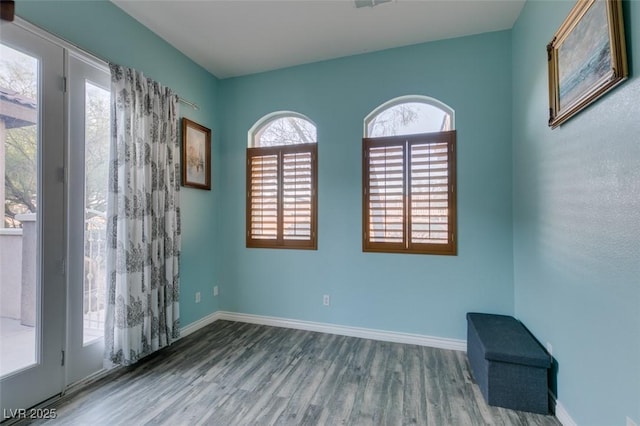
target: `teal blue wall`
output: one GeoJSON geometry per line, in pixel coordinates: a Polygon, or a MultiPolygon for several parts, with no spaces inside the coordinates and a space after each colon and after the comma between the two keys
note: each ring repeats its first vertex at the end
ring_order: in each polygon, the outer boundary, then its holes
{"type": "Polygon", "coordinates": [[[219,177],[220,163],[218,139],[220,134],[219,93],[219,83],[216,78],[109,2],[105,1],[18,1],[15,6],[17,15],[106,60],[135,68],[152,78],[173,89],[182,97],[200,105],[200,110],[196,111],[185,105],[180,105],[180,116],[187,117],[213,130],[213,191],[207,191],[185,188],[181,190],[182,210],[181,305],[181,322],[183,326],[218,310],[219,300],[213,297],[213,284],[219,277],[218,251],[220,246],[216,242],[216,228],[220,212],[220,182],[219,177]],[[201,304],[194,304],[196,290],[202,292],[201,304]]]}
{"type": "Polygon", "coordinates": [[[471,310],[513,313],[511,198],[511,32],[498,32],[395,49],[221,81],[224,126],[221,141],[222,171],[222,218],[221,240],[225,243],[223,269],[223,308],[232,311],[461,339],[465,338],[465,313],[471,310]],[[458,257],[420,255],[363,253],[361,246],[361,143],[364,117],[386,100],[409,94],[432,96],[455,109],[458,137],[458,257]],[[317,251],[245,249],[245,164],[248,130],[261,117],[277,110],[292,110],[306,115],[317,124],[319,160],[319,218],[317,251]],[[331,295],[331,307],[322,306],[322,294],[331,295]]]}
{"type": "Polygon", "coordinates": [[[640,1],[624,2],[631,78],[559,128],[552,130],[546,125],[548,114],[546,45],[571,9],[573,2],[528,1],[513,30],[513,139],[515,312],[543,343],[550,342],[558,364],[557,381],[557,398],[579,425],[624,425],[626,415],[640,422],[640,78],[636,76],[640,67],[640,1]]]}
{"type": "Polygon", "coordinates": [[[213,129],[213,191],[183,189],[182,324],[186,325],[220,309],[239,312],[465,339],[464,313],[471,310],[516,314],[543,343],[551,342],[558,365],[555,389],[560,402],[580,425],[624,424],[625,416],[640,420],[640,238],[640,79],[634,75],[640,53],[637,28],[640,21],[640,2],[624,2],[631,71],[630,80],[553,132],[546,126],[548,110],[545,46],[571,8],[573,2],[528,1],[513,30],[412,46],[220,81],[108,2],[18,1],[18,15],[106,59],[138,69],[200,105],[199,112],[182,105],[181,114],[213,129]],[[361,143],[363,118],[388,99],[407,94],[427,95],[438,99],[455,109],[458,135],[459,256],[454,257],[363,253],[361,249],[361,143]],[[248,129],[261,117],[276,110],[293,110],[309,116],[318,126],[319,160],[319,242],[317,251],[245,249],[245,152],[248,129]],[[322,307],[322,294],[331,294],[331,307],[322,307]],[[212,298],[212,284],[220,284],[220,298],[212,298]],[[195,291],[202,291],[202,303],[193,303],[195,291]]]}

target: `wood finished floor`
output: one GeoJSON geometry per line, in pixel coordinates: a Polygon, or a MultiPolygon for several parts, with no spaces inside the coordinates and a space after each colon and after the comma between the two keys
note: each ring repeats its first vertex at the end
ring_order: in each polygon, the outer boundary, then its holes
{"type": "Polygon", "coordinates": [[[532,414],[488,406],[471,378],[465,353],[461,352],[288,329],[224,321],[217,321],[132,367],[122,369],[62,398],[54,406],[59,414],[56,420],[37,424],[80,425],[332,425],[561,425],[555,417],[532,414]]]}

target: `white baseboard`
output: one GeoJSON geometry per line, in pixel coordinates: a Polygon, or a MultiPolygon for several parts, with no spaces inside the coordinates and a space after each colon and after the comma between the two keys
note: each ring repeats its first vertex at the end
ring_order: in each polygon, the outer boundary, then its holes
{"type": "Polygon", "coordinates": [[[186,326],[180,328],[180,338],[182,338],[220,319],[221,319],[221,311],[217,311],[212,313],[186,326]]]}
{"type": "Polygon", "coordinates": [[[374,340],[423,346],[461,351],[466,351],[466,341],[462,340],[429,336],[416,334],[395,332],[380,330],[323,323],[283,318],[239,313],[221,311],[217,311],[218,319],[264,325],[296,329],[362,338],[374,340]]]}
{"type": "Polygon", "coordinates": [[[573,420],[560,401],[556,400],[555,411],[556,418],[558,419],[563,426],[577,426],[577,423],[573,420]]]}

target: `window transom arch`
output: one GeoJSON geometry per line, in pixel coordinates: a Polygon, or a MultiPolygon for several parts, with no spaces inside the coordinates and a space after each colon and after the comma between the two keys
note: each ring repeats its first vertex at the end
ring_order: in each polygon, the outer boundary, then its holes
{"type": "Polygon", "coordinates": [[[264,116],[253,125],[248,134],[248,147],[263,147],[312,143],[317,143],[317,130],[315,125],[309,118],[302,114],[291,111],[279,111],[264,116]]]}
{"type": "Polygon", "coordinates": [[[382,137],[448,131],[455,129],[455,113],[453,109],[444,103],[434,98],[417,95],[408,95],[392,99],[375,108],[364,120],[364,137],[382,137]]]}
{"type": "Polygon", "coordinates": [[[362,150],[363,176],[363,252],[379,252],[456,255],[457,251],[456,235],[457,231],[456,194],[456,135],[453,109],[438,100],[422,96],[403,96],[389,101],[379,106],[365,118],[362,150]]]}
{"type": "Polygon", "coordinates": [[[246,222],[246,246],[254,248],[278,248],[317,249],[317,133],[315,124],[303,114],[287,111],[279,111],[267,115],[254,124],[248,132],[246,191],[247,197],[246,222]]]}

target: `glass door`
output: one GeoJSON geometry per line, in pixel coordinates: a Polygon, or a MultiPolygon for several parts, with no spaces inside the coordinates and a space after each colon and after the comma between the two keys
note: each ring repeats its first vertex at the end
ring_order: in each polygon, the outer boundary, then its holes
{"type": "Polygon", "coordinates": [[[0,230],[0,401],[4,416],[28,408],[61,392],[64,384],[63,370],[64,356],[63,347],[65,327],[65,250],[64,129],[64,49],[54,43],[14,23],[2,22],[0,26],[0,201],[5,208],[0,230]]]}
{"type": "Polygon", "coordinates": [[[103,365],[106,273],[106,211],[110,121],[110,74],[107,66],[71,52],[68,60],[70,128],[69,171],[69,218],[67,227],[69,232],[69,272],[68,297],[69,317],[67,344],[68,350],[67,383],[71,384],[101,370],[103,365]]]}

